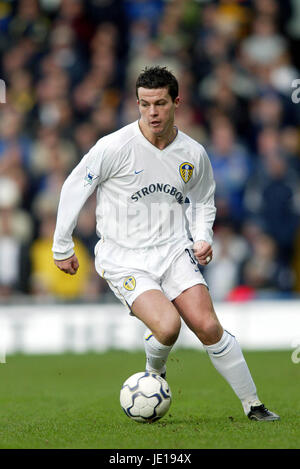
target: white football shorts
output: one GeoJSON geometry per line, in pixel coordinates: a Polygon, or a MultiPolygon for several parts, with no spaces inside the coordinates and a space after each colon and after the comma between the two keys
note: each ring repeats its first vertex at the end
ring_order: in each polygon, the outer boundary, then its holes
{"type": "Polygon", "coordinates": [[[106,280],[109,286],[119,300],[130,309],[135,299],[145,291],[154,289],[162,291],[171,302],[185,290],[197,284],[207,284],[199,269],[198,265],[191,248],[185,248],[181,246],[177,251],[169,246],[165,246],[142,249],[131,249],[123,248],[110,241],[106,241],[100,240],[95,247],[95,266],[99,275],[106,280]]]}

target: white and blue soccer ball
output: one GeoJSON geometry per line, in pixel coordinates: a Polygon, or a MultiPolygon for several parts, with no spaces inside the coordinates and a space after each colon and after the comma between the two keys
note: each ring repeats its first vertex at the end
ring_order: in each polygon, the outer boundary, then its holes
{"type": "Polygon", "coordinates": [[[149,372],[138,372],[128,378],[124,383],[120,392],[120,403],[126,415],[137,422],[146,422],[151,423],[163,417],[168,411],[171,404],[172,396],[170,388],[166,380],[157,374],[149,372]]]}

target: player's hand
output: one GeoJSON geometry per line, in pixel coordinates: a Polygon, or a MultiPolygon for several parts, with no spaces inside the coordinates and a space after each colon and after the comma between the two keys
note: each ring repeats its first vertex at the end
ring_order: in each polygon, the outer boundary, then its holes
{"type": "Polygon", "coordinates": [[[76,274],[77,271],[79,267],[79,263],[77,258],[75,254],[69,258],[64,260],[54,260],[55,265],[61,270],[66,273],[72,275],[76,274]]]}
{"type": "Polygon", "coordinates": [[[207,265],[212,259],[213,253],[211,245],[205,241],[201,240],[194,243],[193,247],[193,251],[196,258],[200,265],[207,265]]]}

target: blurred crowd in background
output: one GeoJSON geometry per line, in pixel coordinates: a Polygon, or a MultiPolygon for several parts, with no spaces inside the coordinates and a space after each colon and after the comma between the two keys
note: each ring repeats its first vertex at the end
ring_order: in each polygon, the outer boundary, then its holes
{"type": "Polygon", "coordinates": [[[168,0],[30,0],[8,1],[0,0],[0,78],[6,83],[6,103],[0,104],[0,300],[5,301],[22,301],[29,295],[40,300],[102,301],[113,298],[107,285],[95,272],[93,250],[97,239],[95,231],[95,196],[91,197],[81,212],[74,236],[80,267],[77,276],[66,276],[54,266],[51,251],[58,199],[63,182],[75,165],[98,139],[138,118],[135,91],[136,77],[145,66],[165,65],[179,78],[181,103],[176,118],[176,126],[205,146],[212,164],[217,185],[216,194],[217,215],[215,224],[214,259],[204,271],[213,299],[220,301],[242,301],[254,298],[286,298],[300,294],[300,103],[292,101],[293,85],[300,76],[300,1],[296,0],[168,0]]]}

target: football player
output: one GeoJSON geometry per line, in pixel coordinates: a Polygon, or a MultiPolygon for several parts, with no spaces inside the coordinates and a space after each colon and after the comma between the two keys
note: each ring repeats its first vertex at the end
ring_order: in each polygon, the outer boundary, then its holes
{"type": "Polygon", "coordinates": [[[164,67],[145,68],[136,81],[136,93],[140,119],[98,140],[67,178],[62,188],[53,245],[55,265],[67,274],[75,275],[79,265],[74,249],[72,235],[80,210],[89,196],[97,189],[97,205],[96,209],[97,231],[100,239],[95,248],[95,266],[97,271],[108,283],[115,294],[147,328],[144,338],[147,370],[166,377],[166,360],[179,334],[182,319],[200,340],[215,367],[231,386],[240,400],[246,415],[251,419],[262,421],[269,420],[278,420],[279,416],[267,409],[258,398],[256,388],[240,347],[235,337],[222,327],[214,309],[207,285],[199,269],[199,264],[205,267],[213,258],[212,243],[215,214],[214,196],[215,186],[211,164],[203,146],[175,127],[175,113],[180,103],[177,78],[164,67]]]}

